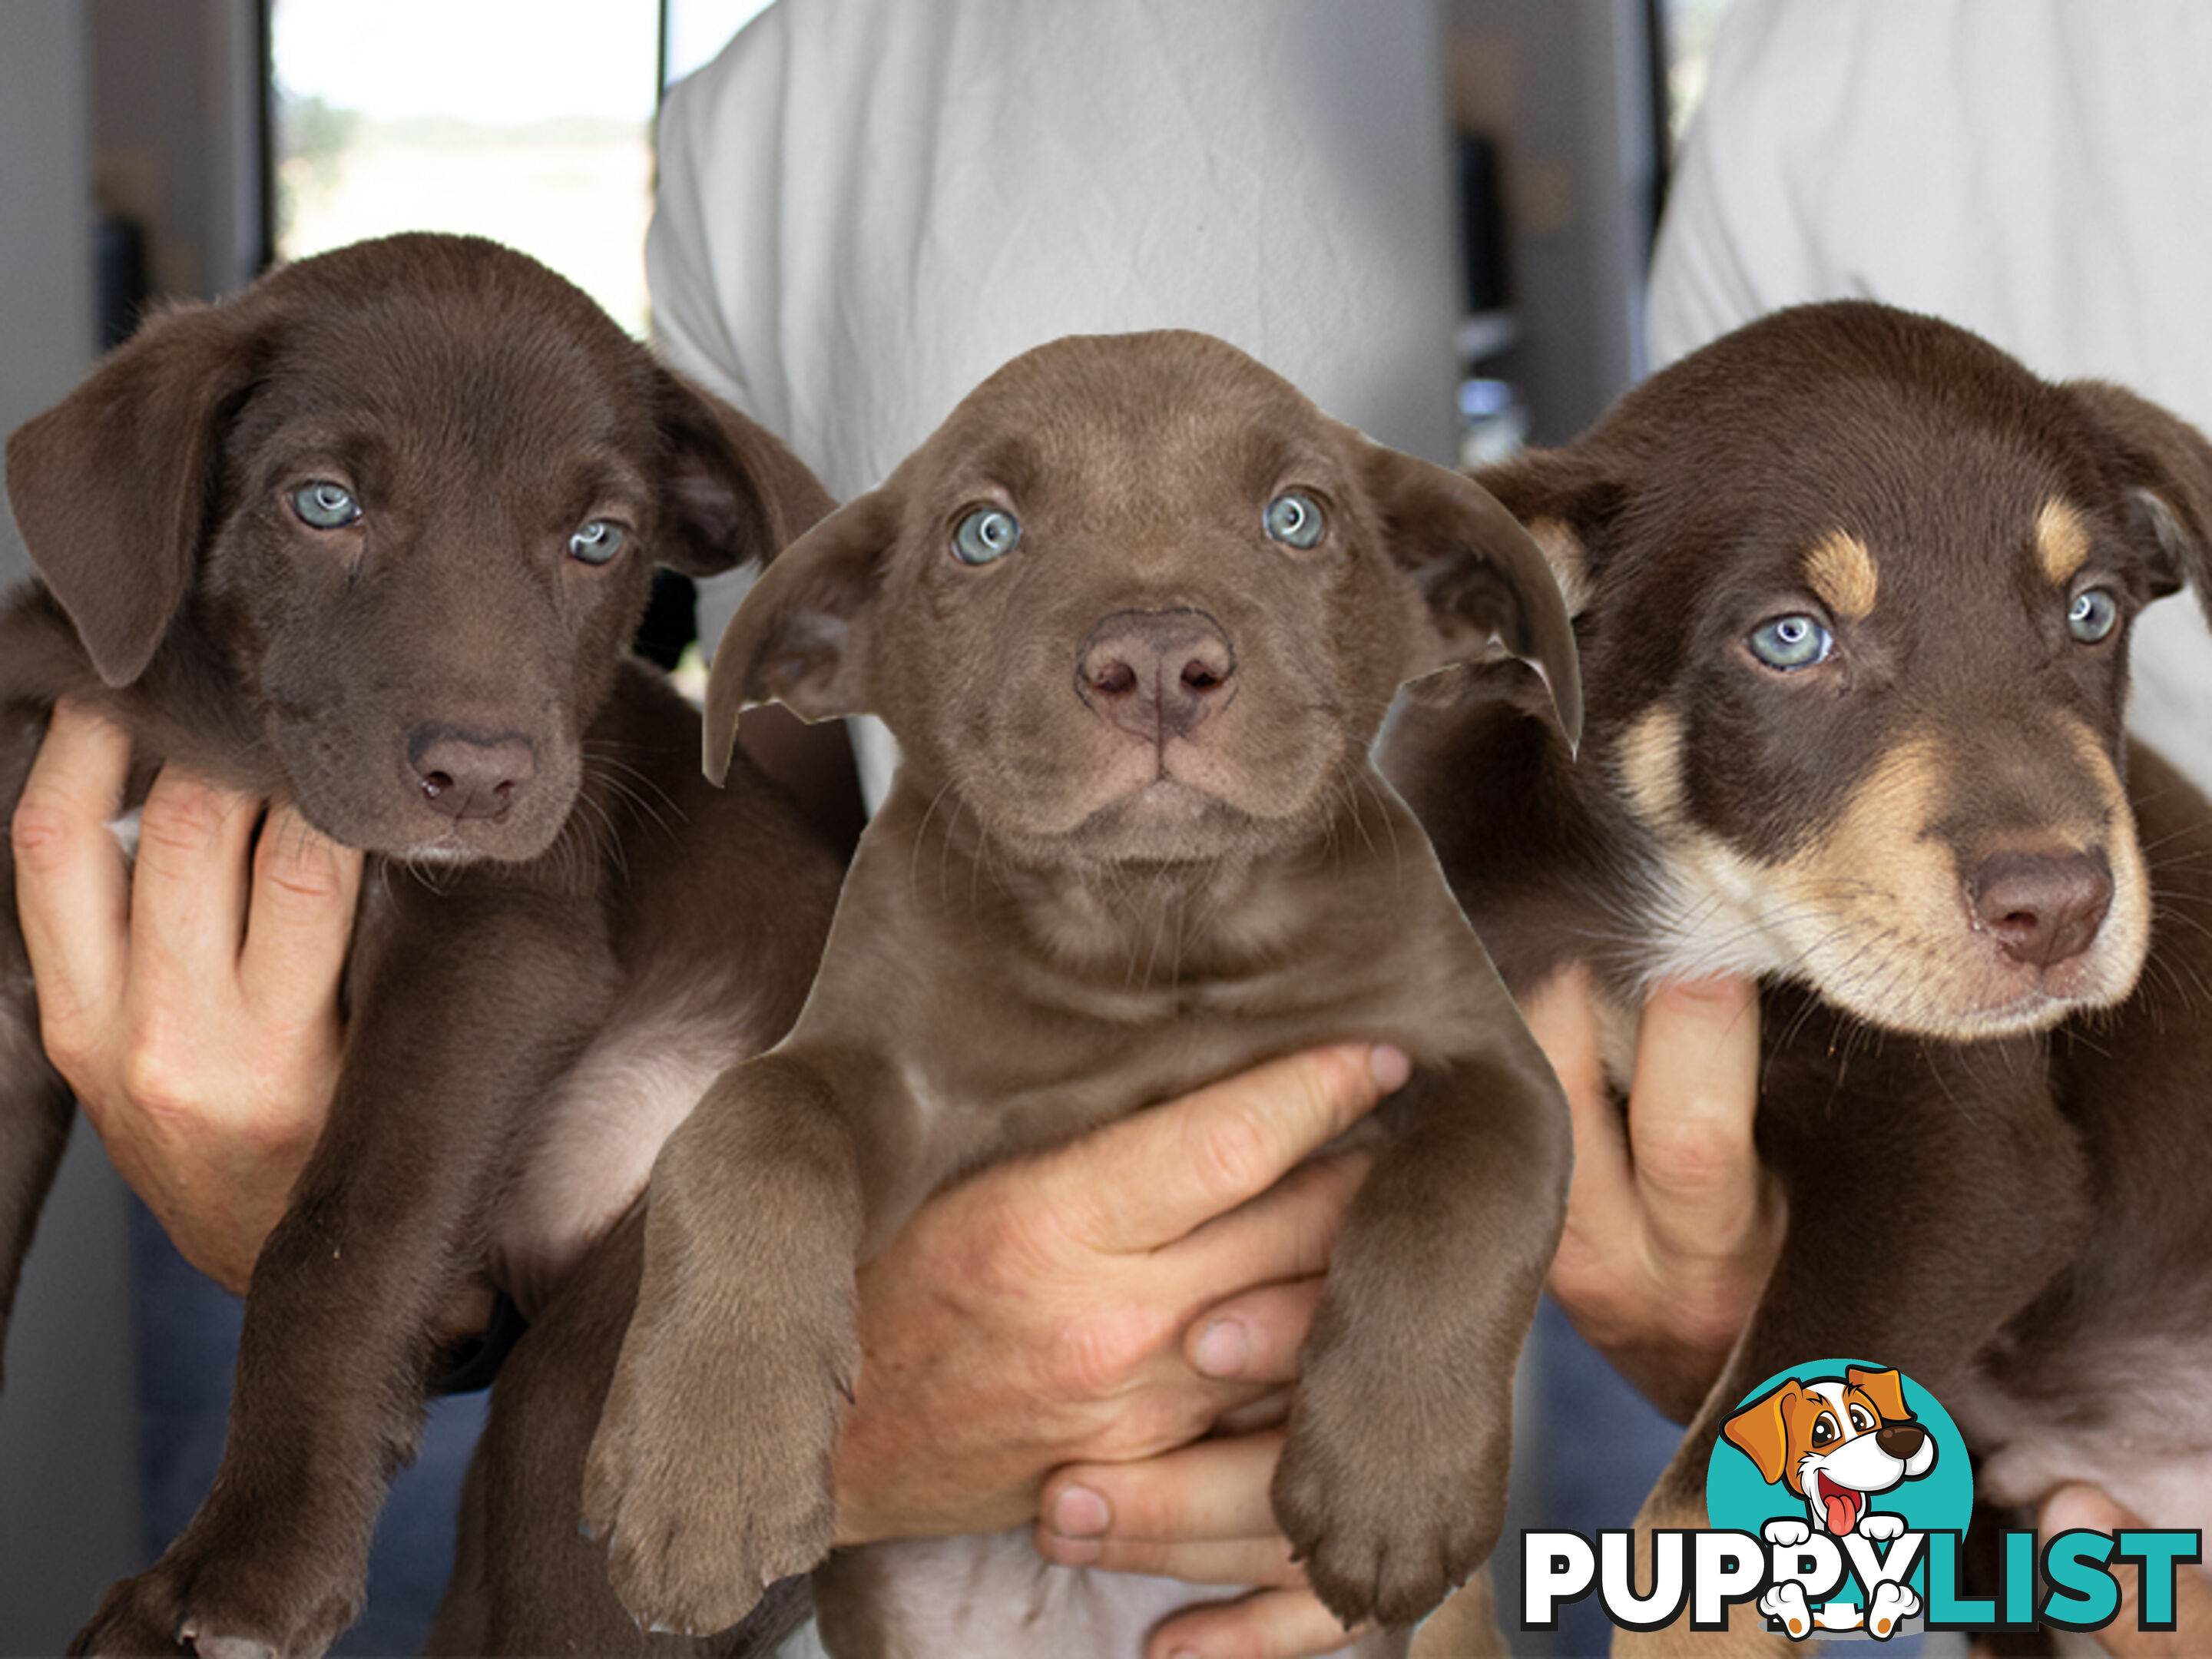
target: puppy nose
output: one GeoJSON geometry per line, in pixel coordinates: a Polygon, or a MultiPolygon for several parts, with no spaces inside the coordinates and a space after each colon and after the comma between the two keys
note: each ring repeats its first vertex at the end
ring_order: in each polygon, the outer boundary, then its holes
{"type": "Polygon", "coordinates": [[[1150,742],[1170,736],[1188,738],[1226,701],[1236,670],[1235,654],[1225,632],[1212,617],[1196,609],[1126,611],[1106,617],[1094,628],[1078,658],[1078,693],[1094,711],[1120,728],[1150,742]]]}
{"type": "Polygon", "coordinates": [[[410,736],[407,752],[425,801],[434,811],[456,819],[490,818],[503,813],[519,799],[535,775],[534,750],[527,739],[514,734],[487,738],[447,725],[432,725],[417,727],[410,736]]]}
{"type": "Polygon", "coordinates": [[[1908,1461],[1918,1451],[1926,1436],[1925,1429],[1917,1422],[1905,1421],[1884,1424],[1875,1433],[1876,1444],[1881,1451],[1899,1461],[1908,1461]]]}
{"type": "Polygon", "coordinates": [[[2004,953],[2017,961],[2047,968],[2079,954],[2091,945],[2109,908],[2113,891],[2109,866],[2101,851],[2059,854],[2002,852],[1985,859],[1969,882],[1969,899],[1977,922],[1996,939],[2004,953]]]}

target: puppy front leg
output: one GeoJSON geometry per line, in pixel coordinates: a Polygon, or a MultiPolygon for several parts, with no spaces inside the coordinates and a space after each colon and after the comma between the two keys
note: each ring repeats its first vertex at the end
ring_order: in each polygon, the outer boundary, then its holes
{"type": "Polygon", "coordinates": [[[73,1652],[163,1654],[190,1640],[203,1656],[315,1656],[357,1614],[371,1531],[392,1471],[413,1454],[441,1314],[468,1279],[513,1130],[603,1015],[612,964],[591,918],[554,905],[530,910],[452,896],[439,905],[440,926],[391,930],[363,951],[359,1009],[326,1128],[252,1275],[222,1465],[198,1514],[151,1570],[112,1588],[73,1652]]]}
{"type": "Polygon", "coordinates": [[[1348,1626],[1370,1618],[1401,1626],[1423,1617],[1489,1555],[1504,1519],[1514,1370],[1561,1227],[1571,1156],[1567,1108],[1551,1071],[1531,1043],[1501,1053],[1419,1071],[1384,1108],[1392,1139],[1348,1212],[1303,1357],[1286,1443],[1273,1486],[1274,1507],[1323,1601],[1348,1626]]]}
{"type": "MultiPolygon", "coordinates": [[[[42,1046],[37,1002],[25,943],[14,904],[15,874],[12,836],[0,836],[0,1359],[3,1359],[10,1313],[22,1266],[38,1218],[61,1160],[76,1110],[71,1091],[46,1058],[42,1046]]],[[[43,731],[43,722],[22,723],[10,717],[11,730],[0,738],[0,801],[18,801],[43,731]]]]}
{"type": "Polygon", "coordinates": [[[648,1628],[702,1635],[737,1625],[776,1579],[812,1568],[830,1550],[836,1521],[830,1460],[842,1408],[857,1377],[855,1258],[861,1237],[862,1194],[852,1133],[830,1081],[805,1061],[775,1052],[726,1072],[662,1150],[648,1186],[644,1266],[638,1296],[586,1468],[583,1514],[591,1530],[608,1545],[611,1579],[621,1601],[648,1628]]]}
{"type": "MultiPolygon", "coordinates": [[[[76,1110],[71,1091],[49,1062],[40,1044],[38,1013],[21,937],[11,908],[0,923],[0,1358],[3,1355],[14,1299],[37,1220],[62,1158],[76,1110]]],[[[0,893],[10,891],[5,853],[0,854],[0,893]]]]}

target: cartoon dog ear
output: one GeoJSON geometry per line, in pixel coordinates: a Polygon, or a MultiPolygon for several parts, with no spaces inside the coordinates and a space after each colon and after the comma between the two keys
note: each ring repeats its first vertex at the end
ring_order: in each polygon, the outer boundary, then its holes
{"type": "Polygon", "coordinates": [[[866,620],[880,589],[883,562],[898,535],[903,492],[896,472],[891,481],[829,515],[779,555],[740,604],[714,652],[707,691],[703,740],[706,774],[719,785],[726,774],[738,716],[745,707],[778,700],[809,722],[871,712],[866,620]]]}
{"type": "Polygon", "coordinates": [[[2193,426],[2164,409],[2116,385],[2087,380],[2069,383],[2065,389],[2086,407],[2116,446],[2107,463],[2144,514],[2155,546],[2156,592],[2163,596],[2185,583],[2194,587],[2209,622],[2212,620],[2212,444],[2193,426]]]}
{"type": "Polygon", "coordinates": [[[137,679],[158,648],[190,586],[216,488],[222,431],[258,375],[254,331],[231,309],[193,306],[157,315],[110,355],[61,403],[15,431],[6,445],[5,483],[13,514],[39,574],[72,622],[103,681],[116,687],[137,679]]]}
{"type": "Polygon", "coordinates": [[[1879,1414],[1885,1422],[1901,1421],[1913,1417],[1902,1395],[1901,1375],[1894,1370],[1871,1371],[1847,1366],[1846,1379],[1848,1386],[1864,1391],[1875,1402],[1879,1414]]]}
{"type": "Polygon", "coordinates": [[[1764,1481],[1771,1485],[1781,1480],[1787,1468],[1787,1427],[1784,1414],[1786,1406],[1802,1397],[1804,1391],[1797,1380],[1792,1379],[1741,1410],[1723,1425],[1723,1437],[1753,1460],[1764,1481]]]}
{"type": "Polygon", "coordinates": [[[1541,672],[1561,729],[1572,746],[1579,742],[1583,710],[1577,655],[1567,607],[1541,548],[1490,493],[1470,478],[1376,445],[1367,458],[1369,486],[1382,513],[1389,550],[1424,600],[1407,679],[1413,679],[1480,655],[1493,639],[1541,672]]]}
{"type": "Polygon", "coordinates": [[[752,560],[766,565],[779,551],[834,510],[836,504],[807,467],[773,433],[678,375],[655,362],[650,368],[664,451],[664,505],[670,532],[656,552],[661,562],[690,576],[714,575],[752,560]]]}

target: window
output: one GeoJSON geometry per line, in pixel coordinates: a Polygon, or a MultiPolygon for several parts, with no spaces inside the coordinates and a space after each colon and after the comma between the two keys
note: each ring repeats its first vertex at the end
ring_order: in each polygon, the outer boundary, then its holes
{"type": "Polygon", "coordinates": [[[641,336],[648,325],[642,248],[652,203],[652,126],[664,64],[672,79],[705,63],[766,0],[269,0],[276,254],[296,258],[367,237],[417,228],[486,234],[532,253],[576,281],[626,327],[641,336]]]}

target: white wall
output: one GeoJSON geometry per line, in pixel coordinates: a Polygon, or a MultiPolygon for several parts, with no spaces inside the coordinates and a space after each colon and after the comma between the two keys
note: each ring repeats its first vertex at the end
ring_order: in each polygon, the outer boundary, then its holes
{"type": "MultiPolygon", "coordinates": [[[[89,1132],[80,1127],[34,1244],[7,1345],[6,1389],[0,1395],[0,1654],[57,1653],[90,1611],[105,1583],[138,1565],[128,1289],[122,1194],[89,1132]]],[[[61,397],[85,372],[91,345],[91,222],[83,14],[76,0],[0,0],[0,431],[10,430],[61,397]]],[[[11,522],[0,528],[0,581],[18,580],[28,568],[11,522]]]]}

